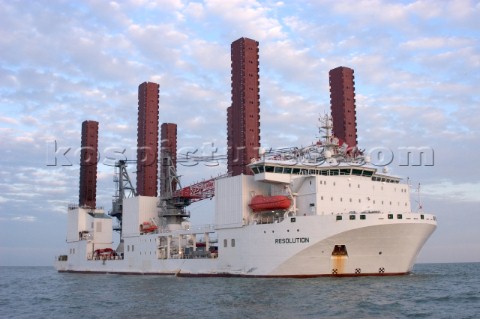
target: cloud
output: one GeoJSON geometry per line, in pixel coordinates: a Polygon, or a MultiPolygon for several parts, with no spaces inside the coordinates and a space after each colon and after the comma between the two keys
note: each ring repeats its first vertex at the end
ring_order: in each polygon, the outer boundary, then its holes
{"type": "Polygon", "coordinates": [[[417,39],[409,40],[405,42],[400,44],[400,47],[404,47],[405,49],[418,51],[419,50],[432,50],[449,48],[462,47],[474,45],[475,41],[472,39],[466,38],[444,37],[424,37],[417,39]]]}
{"type": "Polygon", "coordinates": [[[206,0],[205,7],[208,13],[207,19],[211,17],[220,20],[218,24],[224,26],[228,31],[230,39],[235,39],[244,36],[255,39],[258,41],[275,38],[284,38],[285,36],[281,25],[277,19],[269,16],[270,8],[262,3],[254,0],[243,1],[243,0],[228,1],[214,0],[206,0]]]}
{"type": "Polygon", "coordinates": [[[183,12],[187,15],[192,17],[196,19],[200,19],[204,18],[205,14],[205,9],[202,3],[194,2],[189,2],[183,12]]]}
{"type": "Polygon", "coordinates": [[[440,197],[446,198],[452,201],[459,202],[480,202],[480,198],[478,195],[480,192],[480,182],[462,183],[453,183],[447,180],[445,180],[437,184],[433,184],[422,187],[423,192],[429,196],[440,197]]]}
{"type": "Polygon", "coordinates": [[[21,216],[3,217],[4,216],[0,217],[0,221],[6,221],[21,222],[32,223],[37,221],[37,218],[34,216],[23,215],[21,216]]]}

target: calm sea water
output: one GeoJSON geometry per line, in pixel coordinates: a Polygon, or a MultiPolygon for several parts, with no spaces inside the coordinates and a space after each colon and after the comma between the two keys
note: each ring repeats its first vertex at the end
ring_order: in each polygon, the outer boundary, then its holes
{"type": "Polygon", "coordinates": [[[291,279],[202,278],[186,278],[155,276],[60,274],[50,267],[0,267],[0,318],[7,318],[480,318],[480,263],[464,263],[460,264],[417,264],[412,275],[396,277],[378,277],[291,279]]]}

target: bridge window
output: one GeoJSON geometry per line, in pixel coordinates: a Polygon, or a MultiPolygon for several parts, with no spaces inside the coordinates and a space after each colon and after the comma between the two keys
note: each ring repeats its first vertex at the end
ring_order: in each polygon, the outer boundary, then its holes
{"type": "Polygon", "coordinates": [[[258,168],[259,167],[252,167],[252,172],[253,170],[254,174],[258,174],[259,173],[258,168]]]}
{"type": "Polygon", "coordinates": [[[283,173],[283,167],[275,167],[274,170],[275,173],[283,173]]]}
{"type": "Polygon", "coordinates": [[[369,177],[370,177],[374,174],[373,173],[372,171],[363,171],[362,174],[362,176],[369,177]]]}
{"type": "Polygon", "coordinates": [[[340,175],[350,175],[351,173],[351,169],[340,169],[340,175]]]}
{"type": "Polygon", "coordinates": [[[352,175],[362,176],[363,171],[358,169],[352,169],[352,175]]]}
{"type": "Polygon", "coordinates": [[[265,172],[264,171],[264,166],[259,166],[258,168],[258,172],[261,173],[265,172]]]}
{"type": "Polygon", "coordinates": [[[293,169],[289,167],[285,167],[283,172],[286,174],[291,174],[292,170],[293,169]]]}
{"type": "Polygon", "coordinates": [[[265,166],[265,172],[273,172],[274,171],[274,167],[272,166],[265,166]]]}

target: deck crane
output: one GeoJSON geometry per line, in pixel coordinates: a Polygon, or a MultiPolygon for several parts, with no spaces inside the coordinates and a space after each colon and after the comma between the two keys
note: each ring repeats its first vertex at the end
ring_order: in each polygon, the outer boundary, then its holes
{"type": "MultiPolygon", "coordinates": [[[[181,186],[181,183],[171,156],[168,151],[163,151],[160,160],[164,174],[161,175],[164,180],[161,180],[162,187],[160,197],[160,216],[165,218],[167,224],[180,224],[186,218],[190,217],[190,212],[185,208],[194,202],[213,197],[215,192],[215,180],[222,177],[226,176],[225,174],[184,187],[181,186]]],[[[195,162],[206,161],[211,161],[213,157],[196,157],[195,162]]],[[[191,160],[191,158],[180,158],[179,162],[186,160],[191,160]]]]}
{"type": "Polygon", "coordinates": [[[113,229],[117,231],[121,231],[122,227],[123,200],[123,199],[132,197],[137,196],[136,190],[133,185],[129,176],[127,169],[127,163],[137,162],[133,160],[117,160],[114,165],[114,177],[113,179],[116,186],[115,194],[112,199],[112,209],[109,213],[110,216],[117,218],[119,222],[119,226],[113,229]]]}
{"type": "MultiPolygon", "coordinates": [[[[190,213],[185,208],[192,203],[213,198],[215,194],[215,180],[229,175],[225,174],[199,182],[182,188],[180,181],[170,156],[167,152],[163,154],[159,160],[159,165],[163,165],[162,169],[166,171],[165,177],[166,181],[161,181],[162,188],[159,201],[160,215],[166,219],[168,223],[172,223],[174,220],[179,223],[186,218],[190,217],[190,213]]],[[[114,181],[116,190],[112,200],[112,209],[109,213],[110,216],[117,218],[119,222],[119,226],[113,229],[121,232],[122,227],[123,201],[126,198],[134,197],[138,195],[129,175],[127,169],[128,164],[136,163],[136,160],[121,159],[114,163],[114,181]]],[[[191,162],[192,160],[196,163],[201,162],[208,162],[225,158],[225,156],[211,157],[197,156],[193,157],[189,154],[178,157],[178,162],[191,162]]]]}

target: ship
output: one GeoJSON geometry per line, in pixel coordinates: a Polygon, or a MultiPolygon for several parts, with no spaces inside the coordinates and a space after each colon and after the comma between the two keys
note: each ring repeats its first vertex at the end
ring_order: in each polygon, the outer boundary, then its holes
{"type": "MultiPolygon", "coordinates": [[[[311,145],[264,149],[260,147],[258,59],[258,42],[247,38],[241,38],[232,43],[232,105],[227,110],[228,146],[227,173],[183,188],[175,164],[182,159],[176,148],[176,123],[163,123],[161,129],[162,145],[158,162],[158,83],[142,83],[139,87],[138,148],[137,160],[120,159],[114,162],[116,190],[109,213],[96,205],[96,163],[87,161],[97,158],[98,122],[88,121],[83,122],[79,204],[68,205],[67,212],[66,252],[55,258],[55,267],[59,272],[186,276],[285,277],[302,278],[328,276],[377,276],[404,275],[411,272],[420,251],[437,226],[436,217],[419,206],[412,207],[410,182],[391,173],[387,167],[372,162],[366,151],[357,147],[353,69],[339,67],[330,71],[332,113],[319,115],[317,135],[311,145]],[[190,204],[207,199],[213,200],[214,220],[206,225],[191,224],[190,204]],[[137,163],[137,187],[133,186],[127,168],[132,163],[137,163]],[[154,150],[149,154],[143,152],[147,146],[154,150]],[[157,194],[157,181],[161,191],[157,194]],[[157,171],[160,166],[160,179],[157,171]]],[[[197,156],[192,152],[187,159],[194,162],[216,160],[212,157],[197,156]]]]}
{"type": "Polygon", "coordinates": [[[340,140],[331,134],[332,122],[328,115],[320,120],[324,139],[307,147],[296,147],[273,150],[260,150],[259,157],[248,165],[253,175],[222,176],[214,180],[215,221],[212,225],[192,226],[182,205],[165,210],[160,197],[137,196],[123,199],[122,243],[114,250],[112,246],[112,218],[101,209],[84,208],[73,205],[68,208],[68,253],[57,258],[56,269],[60,272],[167,275],[186,276],[294,277],[400,275],[410,273],[421,248],[437,226],[436,217],[431,214],[412,211],[410,200],[410,186],[384,168],[373,165],[368,156],[357,151],[355,155],[340,145],[340,140]]]}

